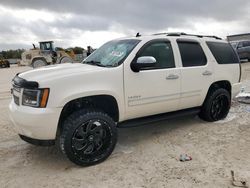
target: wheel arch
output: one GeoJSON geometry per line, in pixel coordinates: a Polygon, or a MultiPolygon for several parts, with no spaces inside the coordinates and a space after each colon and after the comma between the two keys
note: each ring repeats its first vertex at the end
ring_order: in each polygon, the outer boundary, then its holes
{"type": "Polygon", "coordinates": [[[60,135],[61,131],[63,127],[63,123],[69,115],[76,111],[86,108],[92,109],[96,109],[104,112],[108,114],[115,122],[119,122],[119,108],[118,103],[115,97],[111,95],[107,95],[103,94],[104,95],[99,95],[87,96],[74,99],[73,99],[69,101],[64,105],[59,117],[58,125],[57,130],[57,135],[60,135]]]}
{"type": "MultiPolygon", "coordinates": [[[[206,99],[211,92],[219,88],[221,88],[226,89],[229,93],[231,97],[232,93],[232,86],[230,82],[231,81],[225,80],[219,80],[221,81],[217,81],[211,84],[207,92],[206,98],[204,99],[206,99]]],[[[205,102],[205,100],[203,101],[205,102]]]]}

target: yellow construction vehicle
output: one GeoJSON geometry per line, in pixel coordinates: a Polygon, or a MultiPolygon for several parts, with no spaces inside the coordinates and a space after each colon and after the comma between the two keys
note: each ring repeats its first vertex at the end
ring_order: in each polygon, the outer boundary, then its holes
{"type": "Polygon", "coordinates": [[[33,49],[23,52],[21,56],[21,60],[20,65],[26,65],[31,66],[34,68],[54,64],[65,63],[70,62],[68,63],[73,63],[75,56],[73,50],[65,50],[61,48],[54,48],[53,41],[41,41],[43,42],[39,42],[40,47],[38,49],[33,43],[33,49]]]}
{"type": "Polygon", "coordinates": [[[9,61],[3,58],[2,54],[0,54],[0,68],[9,68],[10,66],[10,65],[9,61]]]}

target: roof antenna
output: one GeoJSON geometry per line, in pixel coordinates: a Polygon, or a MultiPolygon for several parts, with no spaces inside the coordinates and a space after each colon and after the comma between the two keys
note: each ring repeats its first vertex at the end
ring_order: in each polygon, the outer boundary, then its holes
{"type": "Polygon", "coordinates": [[[136,34],[136,37],[140,37],[141,36],[139,32],[136,34]]]}

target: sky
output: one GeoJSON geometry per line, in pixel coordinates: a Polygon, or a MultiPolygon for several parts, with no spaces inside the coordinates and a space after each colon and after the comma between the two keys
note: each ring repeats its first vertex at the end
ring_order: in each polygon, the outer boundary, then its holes
{"type": "Polygon", "coordinates": [[[128,0],[124,1],[114,0],[0,0],[0,50],[23,48],[27,49],[32,48],[32,43],[37,45],[39,41],[48,40],[55,40],[55,46],[64,48],[78,46],[86,48],[89,45],[95,48],[99,47],[104,43],[110,40],[126,36],[133,36],[138,32],[145,35],[161,32],[183,32],[195,34],[217,35],[224,38],[228,35],[243,33],[250,33],[250,0],[136,0],[128,0]]]}

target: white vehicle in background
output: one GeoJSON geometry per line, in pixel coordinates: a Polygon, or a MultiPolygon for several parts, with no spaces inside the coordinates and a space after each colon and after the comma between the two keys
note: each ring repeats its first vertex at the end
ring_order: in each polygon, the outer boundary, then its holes
{"type": "Polygon", "coordinates": [[[164,33],[148,36],[141,36],[119,39],[108,42],[94,52],[80,64],[68,64],[56,65],[20,73],[13,80],[13,98],[9,106],[11,118],[15,125],[21,138],[30,143],[40,145],[51,145],[58,141],[61,149],[73,163],[84,166],[96,164],[103,161],[112,153],[117,141],[117,127],[132,126],[179,116],[196,113],[204,120],[211,122],[220,120],[226,117],[231,105],[231,99],[239,93],[241,88],[240,78],[241,74],[239,60],[235,52],[228,42],[224,41],[217,37],[211,36],[190,35],[183,33],[164,33]]]}

